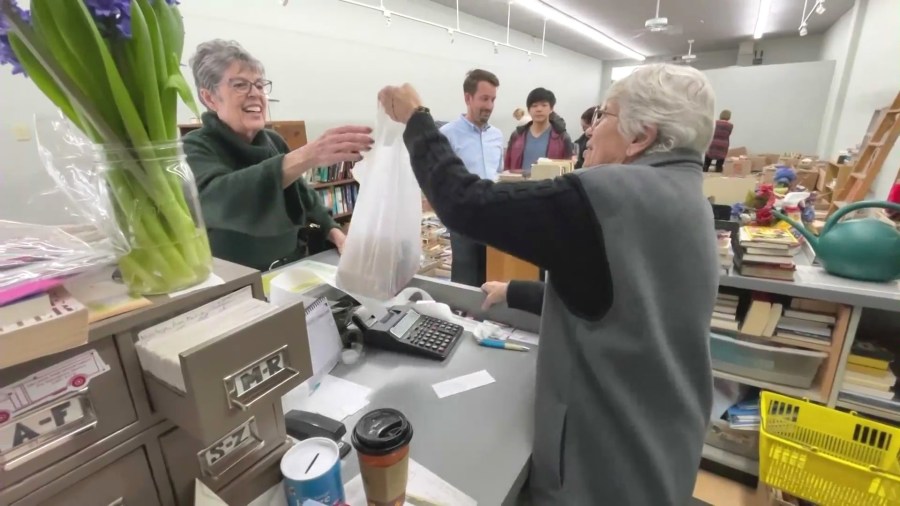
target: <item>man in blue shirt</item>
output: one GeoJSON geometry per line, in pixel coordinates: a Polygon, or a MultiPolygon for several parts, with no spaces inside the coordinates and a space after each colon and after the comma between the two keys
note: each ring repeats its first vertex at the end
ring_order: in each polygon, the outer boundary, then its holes
{"type": "MultiPolygon", "coordinates": [[[[496,180],[503,163],[503,146],[505,141],[502,132],[488,123],[493,110],[499,84],[498,78],[491,72],[477,68],[467,74],[463,84],[464,98],[468,111],[455,120],[441,127],[440,131],[449,141],[455,153],[463,162],[469,172],[484,179],[496,180]]],[[[455,282],[479,287],[485,282],[486,255],[484,246],[451,231],[452,264],[451,279],[455,282]]]]}

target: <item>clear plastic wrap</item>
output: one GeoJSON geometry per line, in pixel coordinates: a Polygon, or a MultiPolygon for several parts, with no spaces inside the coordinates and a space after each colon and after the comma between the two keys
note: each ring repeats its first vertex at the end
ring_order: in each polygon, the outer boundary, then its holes
{"type": "Polygon", "coordinates": [[[420,189],[411,168],[409,155],[402,138],[403,125],[393,122],[379,106],[375,144],[371,152],[353,170],[354,176],[360,183],[360,189],[352,223],[339,264],[336,280],[338,287],[357,297],[362,297],[384,301],[393,297],[408,284],[419,269],[421,254],[421,237],[422,201],[420,189]]]}

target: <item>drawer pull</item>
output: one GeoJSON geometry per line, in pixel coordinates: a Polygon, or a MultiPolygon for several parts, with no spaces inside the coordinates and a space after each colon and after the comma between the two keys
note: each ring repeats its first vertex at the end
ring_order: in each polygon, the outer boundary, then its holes
{"type": "Polygon", "coordinates": [[[70,395],[21,415],[0,426],[0,466],[5,471],[10,471],[27,462],[71,441],[76,437],[96,427],[98,422],[86,388],[70,395]]]}
{"type": "Polygon", "coordinates": [[[240,371],[228,376],[223,379],[229,405],[245,411],[249,409],[257,402],[282,385],[299,376],[300,372],[289,365],[287,347],[289,346],[285,345],[276,350],[256,360],[240,371]]]}
{"type": "Polygon", "coordinates": [[[197,454],[201,469],[204,475],[210,478],[215,478],[221,475],[233,467],[249,454],[254,452],[266,444],[260,436],[255,417],[251,418],[197,454]]]}

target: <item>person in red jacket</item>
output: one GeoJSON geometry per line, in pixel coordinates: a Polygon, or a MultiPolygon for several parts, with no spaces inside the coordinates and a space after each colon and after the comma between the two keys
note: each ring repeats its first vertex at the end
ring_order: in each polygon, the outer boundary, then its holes
{"type": "Polygon", "coordinates": [[[565,121],[553,112],[556,102],[555,95],[549,90],[542,88],[536,88],[529,93],[526,102],[532,121],[517,128],[510,138],[508,148],[506,152],[504,166],[506,170],[522,170],[526,175],[530,174],[531,166],[540,158],[544,157],[552,159],[568,159],[572,157],[574,152],[574,144],[566,131],[565,121]]]}
{"type": "Polygon", "coordinates": [[[716,172],[722,172],[725,159],[729,148],[730,136],[733,129],[733,125],[730,121],[731,117],[731,110],[721,110],[720,119],[716,121],[714,136],[706,154],[703,171],[707,172],[713,160],[715,160],[716,172]]]}

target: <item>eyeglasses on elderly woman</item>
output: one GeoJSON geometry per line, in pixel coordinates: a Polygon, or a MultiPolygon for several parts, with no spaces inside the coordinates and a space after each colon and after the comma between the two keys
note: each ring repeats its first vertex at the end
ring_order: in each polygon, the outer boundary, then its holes
{"type": "Polygon", "coordinates": [[[249,94],[252,86],[254,87],[260,92],[266,95],[270,94],[272,90],[273,81],[261,79],[254,82],[252,82],[246,79],[238,78],[228,80],[228,85],[236,92],[240,94],[249,94]]]}

